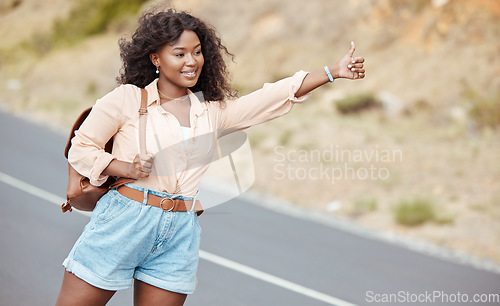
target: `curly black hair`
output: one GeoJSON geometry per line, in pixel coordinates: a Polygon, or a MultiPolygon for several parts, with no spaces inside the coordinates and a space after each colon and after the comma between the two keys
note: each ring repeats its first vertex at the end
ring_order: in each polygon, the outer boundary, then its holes
{"type": "Polygon", "coordinates": [[[197,18],[183,11],[179,13],[173,9],[159,12],[146,12],[140,17],[138,26],[130,41],[124,38],[119,40],[120,54],[123,62],[123,66],[117,79],[119,84],[133,84],[139,87],[143,88],[157,78],[156,69],[150,59],[150,54],[156,53],[166,44],[171,44],[176,42],[185,30],[190,30],[196,33],[201,43],[201,47],[205,62],[197,84],[190,89],[194,92],[202,91],[206,101],[221,101],[229,97],[234,97],[237,93],[229,85],[229,73],[223,57],[223,53],[233,59],[234,55],[229,52],[217,35],[215,29],[197,18]]]}

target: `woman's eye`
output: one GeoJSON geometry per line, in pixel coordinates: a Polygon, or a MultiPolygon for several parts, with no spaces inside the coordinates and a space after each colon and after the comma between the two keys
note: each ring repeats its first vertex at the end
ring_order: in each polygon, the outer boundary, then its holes
{"type": "Polygon", "coordinates": [[[180,57],[184,56],[184,54],[177,54],[174,56],[180,57]]]}
{"type": "Polygon", "coordinates": [[[202,53],[201,50],[199,50],[195,52],[196,55],[200,55],[202,53]]]}

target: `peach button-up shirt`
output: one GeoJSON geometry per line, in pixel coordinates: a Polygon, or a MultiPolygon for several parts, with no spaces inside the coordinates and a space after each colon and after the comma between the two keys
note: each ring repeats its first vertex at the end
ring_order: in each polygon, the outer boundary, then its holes
{"type": "MultiPolygon", "coordinates": [[[[222,131],[243,129],[281,116],[289,112],[294,104],[305,101],[310,94],[298,98],[294,97],[308,72],[300,71],[292,76],[274,83],[266,83],[261,89],[236,99],[223,102],[204,101],[201,93],[188,92],[191,103],[190,114],[191,137],[184,146],[180,125],[176,117],[161,107],[157,87],[158,78],[145,87],[148,93],[148,109],[146,131],[146,143],[147,153],[154,155],[154,165],[149,177],[134,181],[136,185],[173,194],[180,194],[193,197],[197,192],[200,181],[209,166],[207,156],[213,156],[217,151],[216,141],[222,131]]],[[[139,152],[139,111],[141,96],[140,88],[129,84],[120,86],[97,101],[89,115],[75,134],[69,154],[68,161],[80,174],[89,178],[92,185],[99,186],[108,178],[101,174],[113,159],[131,162],[139,152]],[[115,137],[111,154],[104,151],[104,146],[111,137],[115,137]]]]}

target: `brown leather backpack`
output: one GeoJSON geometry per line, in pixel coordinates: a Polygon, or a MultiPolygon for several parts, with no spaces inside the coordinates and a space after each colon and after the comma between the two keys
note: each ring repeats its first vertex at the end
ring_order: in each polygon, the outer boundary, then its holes
{"type": "MultiPolygon", "coordinates": [[[[90,184],[89,178],[81,175],[68,163],[68,167],[69,173],[67,191],[67,202],[62,204],[62,212],[72,211],[72,207],[82,211],[92,211],[95,207],[98,200],[111,189],[133,181],[135,179],[127,178],[120,178],[108,177],[107,181],[100,186],[94,186],[90,184]]],[[[141,106],[139,110],[139,134],[140,150],[141,154],[146,154],[145,136],[147,109],[147,91],[141,88],[141,106]]],[[[91,111],[92,106],[82,112],[73,125],[66,145],[64,154],[67,160],[71,145],[71,141],[75,135],[75,131],[78,130],[91,111]]],[[[105,151],[111,153],[113,145],[113,137],[105,144],[105,151]]]]}

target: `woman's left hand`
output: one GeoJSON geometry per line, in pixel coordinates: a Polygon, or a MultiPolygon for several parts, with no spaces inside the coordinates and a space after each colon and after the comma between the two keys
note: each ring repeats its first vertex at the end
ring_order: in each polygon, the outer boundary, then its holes
{"type": "Polygon", "coordinates": [[[356,79],[363,79],[365,76],[364,61],[364,57],[352,57],[355,50],[355,46],[354,42],[351,42],[351,46],[350,50],[346,53],[338,63],[339,67],[339,78],[356,79]]]}
{"type": "MultiPolygon", "coordinates": [[[[330,66],[326,66],[330,72],[332,78],[344,78],[353,80],[358,79],[363,79],[365,76],[364,61],[365,61],[363,57],[353,57],[355,46],[354,42],[351,42],[351,49],[342,57],[338,63],[330,66]]],[[[304,79],[300,87],[295,94],[296,97],[300,97],[308,93],[331,80],[325,70],[326,69],[320,69],[308,74],[304,79]]]]}

